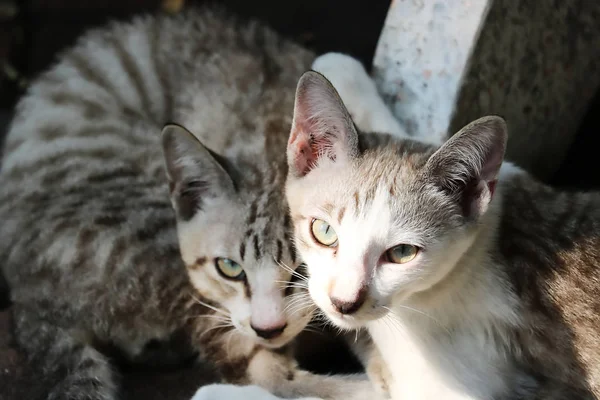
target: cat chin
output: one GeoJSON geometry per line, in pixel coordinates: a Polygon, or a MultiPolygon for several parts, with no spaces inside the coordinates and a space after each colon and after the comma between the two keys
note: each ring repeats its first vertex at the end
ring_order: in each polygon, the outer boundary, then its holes
{"type": "Polygon", "coordinates": [[[308,324],[312,318],[312,314],[308,314],[303,317],[299,317],[298,322],[292,325],[287,327],[282,336],[269,340],[263,339],[255,335],[252,335],[253,339],[261,346],[270,349],[277,349],[282,347],[288,344],[300,334],[308,324]]]}
{"type": "Polygon", "coordinates": [[[370,321],[362,318],[358,319],[356,317],[344,315],[325,312],[325,314],[331,323],[335,325],[335,326],[344,330],[356,330],[364,327],[370,321]]]}

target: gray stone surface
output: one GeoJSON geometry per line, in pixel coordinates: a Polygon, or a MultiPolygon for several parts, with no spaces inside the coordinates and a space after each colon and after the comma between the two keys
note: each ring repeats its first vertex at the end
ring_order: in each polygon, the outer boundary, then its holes
{"type": "Polygon", "coordinates": [[[374,74],[379,86],[393,110],[408,131],[416,135],[433,135],[441,139],[449,132],[454,132],[469,121],[488,114],[497,114],[506,118],[510,130],[507,157],[543,179],[549,178],[560,165],[577,131],[591,99],[600,86],[600,0],[471,0],[395,0],[392,4],[379,42],[374,61],[374,74]]]}

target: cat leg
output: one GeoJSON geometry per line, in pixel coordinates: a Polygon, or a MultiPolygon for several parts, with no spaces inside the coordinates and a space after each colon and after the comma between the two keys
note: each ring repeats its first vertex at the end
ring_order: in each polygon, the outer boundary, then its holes
{"type": "MultiPolygon", "coordinates": [[[[278,400],[283,399],[272,394],[266,390],[258,386],[239,386],[227,384],[214,384],[201,387],[196,393],[191,400],[209,400],[214,399],[241,400],[278,400]]],[[[321,399],[304,397],[296,399],[294,400],[319,400],[321,399]]]]}
{"type": "Polygon", "coordinates": [[[398,137],[409,137],[383,101],[373,81],[359,61],[349,56],[339,53],[327,53],[316,58],[312,65],[312,69],[322,74],[333,84],[347,108],[359,130],[366,132],[386,133],[398,137]]]}
{"type": "MultiPolygon", "coordinates": [[[[231,366],[222,361],[228,357],[221,355],[220,369],[224,379],[228,384],[218,384],[199,389],[193,400],[251,399],[264,400],[292,399],[299,400],[385,400],[374,387],[366,375],[318,375],[299,369],[296,362],[290,353],[279,352],[256,347],[246,357],[242,358],[237,355],[235,359],[230,360],[231,366]]],[[[213,353],[209,351],[204,354],[213,353]]]]}
{"type": "Polygon", "coordinates": [[[275,395],[290,399],[306,397],[315,397],[328,400],[361,400],[365,399],[374,400],[384,399],[373,386],[366,375],[362,374],[352,375],[319,375],[298,369],[296,361],[284,354],[280,354],[264,349],[257,352],[253,357],[248,366],[248,374],[251,382],[268,390],[275,395]]]}
{"type": "Polygon", "coordinates": [[[106,357],[90,346],[79,342],[64,330],[38,317],[38,310],[14,305],[15,332],[18,344],[26,352],[30,364],[39,369],[43,376],[53,379],[57,382],[50,390],[47,400],[115,400],[117,389],[109,362],[106,357]]]}
{"type": "Polygon", "coordinates": [[[392,376],[379,350],[374,344],[371,337],[365,329],[358,332],[348,332],[343,337],[349,347],[365,368],[368,377],[374,387],[382,398],[390,398],[390,384],[392,380],[392,376]]]}

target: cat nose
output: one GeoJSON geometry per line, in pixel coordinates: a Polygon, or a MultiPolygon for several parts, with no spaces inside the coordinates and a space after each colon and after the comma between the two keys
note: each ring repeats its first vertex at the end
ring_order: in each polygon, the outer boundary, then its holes
{"type": "Polygon", "coordinates": [[[287,323],[277,327],[270,327],[265,329],[263,328],[259,328],[251,324],[252,329],[255,331],[258,336],[262,338],[267,340],[276,338],[280,336],[284,331],[287,326],[287,323]]]}
{"type": "Polygon", "coordinates": [[[330,300],[335,309],[342,314],[347,315],[352,314],[356,312],[362,307],[365,302],[367,295],[367,291],[361,289],[355,299],[351,301],[342,300],[334,297],[330,297],[330,300]]]}

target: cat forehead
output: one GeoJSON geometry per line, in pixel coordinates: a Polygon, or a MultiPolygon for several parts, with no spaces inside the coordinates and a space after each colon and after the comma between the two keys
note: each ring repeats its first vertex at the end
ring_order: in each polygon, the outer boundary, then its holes
{"type": "Polygon", "coordinates": [[[377,198],[386,197],[391,201],[422,194],[420,193],[427,188],[423,183],[421,172],[432,152],[429,148],[420,148],[416,149],[400,145],[394,145],[383,148],[369,149],[346,167],[347,173],[338,175],[342,179],[337,186],[339,193],[335,194],[336,198],[342,198],[358,207],[362,201],[366,206],[377,198]]]}
{"type": "Polygon", "coordinates": [[[239,236],[241,258],[245,260],[251,259],[255,261],[263,259],[273,261],[295,261],[295,255],[291,239],[291,221],[282,188],[279,184],[271,187],[258,187],[245,193],[240,198],[238,205],[243,216],[241,223],[243,230],[239,236]]]}
{"type": "Polygon", "coordinates": [[[305,182],[288,193],[292,212],[297,217],[301,215],[315,217],[314,213],[330,218],[338,224],[345,225],[367,235],[367,226],[371,223],[376,231],[381,230],[383,225],[394,226],[426,235],[430,235],[455,223],[456,205],[450,202],[446,196],[427,182],[422,172],[425,165],[435,148],[421,146],[416,148],[397,146],[390,146],[368,150],[350,163],[345,165],[328,164],[320,166],[314,174],[309,174],[305,182]]]}

